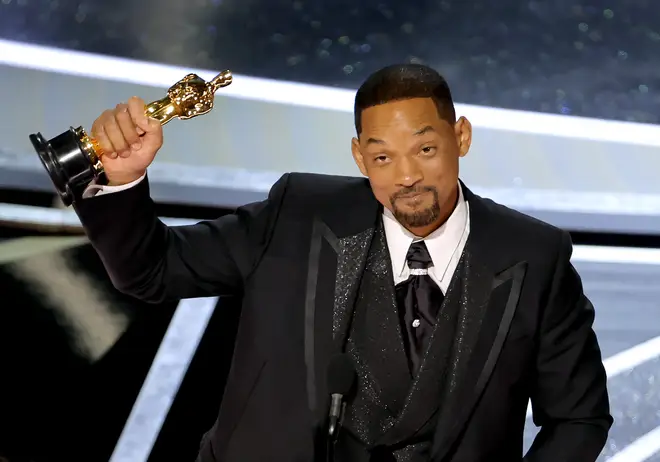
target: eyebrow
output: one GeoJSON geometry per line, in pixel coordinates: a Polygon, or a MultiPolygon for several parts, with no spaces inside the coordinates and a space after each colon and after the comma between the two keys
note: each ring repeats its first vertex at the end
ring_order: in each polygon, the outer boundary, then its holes
{"type": "MultiPolygon", "coordinates": [[[[435,132],[435,130],[432,126],[428,125],[413,133],[414,136],[420,136],[426,134],[426,133],[435,132]]],[[[380,145],[385,144],[385,141],[381,139],[373,138],[369,138],[366,143],[367,145],[372,144],[378,144],[380,145]]]]}
{"type": "Polygon", "coordinates": [[[372,144],[378,144],[380,145],[385,144],[385,141],[381,139],[373,138],[368,138],[367,142],[366,143],[367,145],[372,144]]]}
{"type": "Polygon", "coordinates": [[[435,132],[434,128],[432,126],[428,125],[419,130],[414,133],[415,136],[420,136],[427,133],[434,132],[435,132]]]}

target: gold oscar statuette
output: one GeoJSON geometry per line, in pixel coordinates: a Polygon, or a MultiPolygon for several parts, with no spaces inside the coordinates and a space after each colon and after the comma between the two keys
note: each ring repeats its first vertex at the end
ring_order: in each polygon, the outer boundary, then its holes
{"type": "MultiPolygon", "coordinates": [[[[88,135],[82,127],[72,128],[47,141],[40,133],[30,134],[30,140],[42,162],[65,205],[70,205],[75,198],[81,197],[83,192],[92,181],[101,182],[104,176],[102,161],[103,154],[96,141],[88,135]]],[[[225,70],[207,82],[196,74],[188,74],[169,88],[165,97],[145,105],[145,115],[158,121],[163,125],[176,118],[186,120],[208,113],[213,107],[216,90],[232,83],[232,72],[225,70]]]]}

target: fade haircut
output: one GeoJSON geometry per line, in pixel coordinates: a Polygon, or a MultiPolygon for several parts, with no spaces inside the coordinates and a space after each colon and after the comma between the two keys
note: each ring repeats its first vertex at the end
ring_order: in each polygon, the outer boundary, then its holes
{"type": "Polygon", "coordinates": [[[364,110],[371,107],[391,102],[415,98],[432,98],[438,110],[440,117],[453,125],[456,121],[455,110],[450,89],[445,79],[435,70],[427,66],[419,64],[405,64],[388,66],[377,71],[369,76],[356,93],[354,109],[355,125],[358,138],[362,131],[361,117],[364,110]]]}

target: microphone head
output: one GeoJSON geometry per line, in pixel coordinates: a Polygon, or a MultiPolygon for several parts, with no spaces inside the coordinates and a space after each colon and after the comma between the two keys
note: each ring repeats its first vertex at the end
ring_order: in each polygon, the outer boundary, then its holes
{"type": "Polygon", "coordinates": [[[327,379],[328,391],[331,395],[335,394],[348,395],[355,383],[356,379],[356,372],[352,359],[346,354],[338,354],[330,360],[327,371],[327,379]]]}

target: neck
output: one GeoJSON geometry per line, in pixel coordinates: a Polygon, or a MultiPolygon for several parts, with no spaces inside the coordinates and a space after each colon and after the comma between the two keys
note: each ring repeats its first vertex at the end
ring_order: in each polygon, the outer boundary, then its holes
{"type": "Polygon", "coordinates": [[[406,229],[417,237],[423,238],[429,235],[442,226],[448,219],[454,211],[458,203],[459,195],[458,185],[445,203],[440,205],[441,213],[437,220],[431,224],[423,227],[416,227],[414,228],[405,226],[406,229]]]}

